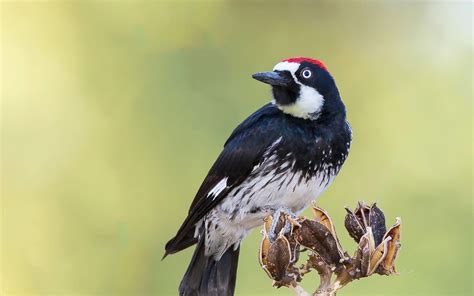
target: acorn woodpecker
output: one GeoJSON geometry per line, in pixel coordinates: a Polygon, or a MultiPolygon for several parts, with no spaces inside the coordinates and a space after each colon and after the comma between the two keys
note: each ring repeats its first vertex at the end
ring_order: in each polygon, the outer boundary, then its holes
{"type": "Polygon", "coordinates": [[[273,100],[251,115],[236,128],[225,143],[224,148],[201,185],[190,207],[188,215],[174,237],[166,245],[165,255],[176,253],[196,243],[194,254],[179,287],[179,295],[234,295],[240,243],[251,229],[262,225],[264,217],[281,211],[298,215],[331,184],[347,157],[352,139],[350,127],[346,119],[346,111],[333,78],[324,64],[316,59],[299,57],[282,60],[269,72],[256,73],[251,77],[272,86],[273,100]]]}

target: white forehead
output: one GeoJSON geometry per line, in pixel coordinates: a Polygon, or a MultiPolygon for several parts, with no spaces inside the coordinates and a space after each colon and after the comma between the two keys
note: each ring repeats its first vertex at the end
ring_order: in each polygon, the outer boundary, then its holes
{"type": "Polygon", "coordinates": [[[285,71],[285,70],[290,72],[294,75],[298,69],[300,65],[300,63],[297,63],[284,61],[279,63],[274,66],[273,71],[285,71]]]}

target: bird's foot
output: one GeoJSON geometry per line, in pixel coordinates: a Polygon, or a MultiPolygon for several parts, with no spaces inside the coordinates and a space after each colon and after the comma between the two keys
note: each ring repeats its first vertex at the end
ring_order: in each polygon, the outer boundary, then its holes
{"type": "Polygon", "coordinates": [[[272,221],[269,231],[270,229],[269,234],[270,241],[275,241],[279,234],[285,235],[291,232],[291,224],[286,217],[288,216],[292,218],[292,219],[296,219],[296,215],[291,209],[287,208],[280,208],[276,210],[272,216],[272,221]]]}

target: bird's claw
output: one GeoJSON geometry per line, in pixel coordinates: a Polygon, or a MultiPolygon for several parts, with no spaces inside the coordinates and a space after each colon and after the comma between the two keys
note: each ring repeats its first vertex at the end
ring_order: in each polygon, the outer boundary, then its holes
{"type": "Polygon", "coordinates": [[[286,217],[288,216],[292,218],[292,219],[296,219],[296,214],[291,211],[291,210],[287,208],[284,208],[276,210],[272,216],[272,220],[271,225],[268,232],[269,233],[269,237],[271,242],[274,242],[280,233],[283,235],[289,234],[291,232],[292,226],[290,222],[286,217]]]}

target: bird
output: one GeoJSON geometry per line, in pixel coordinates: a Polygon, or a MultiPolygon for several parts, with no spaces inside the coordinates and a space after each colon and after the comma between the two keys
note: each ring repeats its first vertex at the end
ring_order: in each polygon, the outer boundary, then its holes
{"type": "Polygon", "coordinates": [[[317,59],[302,57],[295,57],[279,61],[271,71],[255,73],[252,78],[271,86],[273,99],[252,114],[235,128],[225,143],[222,151],[204,179],[191,204],[187,216],[176,234],[165,246],[165,257],[196,244],[191,261],[179,286],[179,295],[186,296],[193,295],[234,295],[235,290],[240,244],[253,228],[261,226],[265,217],[281,212],[298,215],[332,183],[347,158],[352,140],[352,131],[346,117],[346,109],[334,79],[323,62],[317,59]]]}

